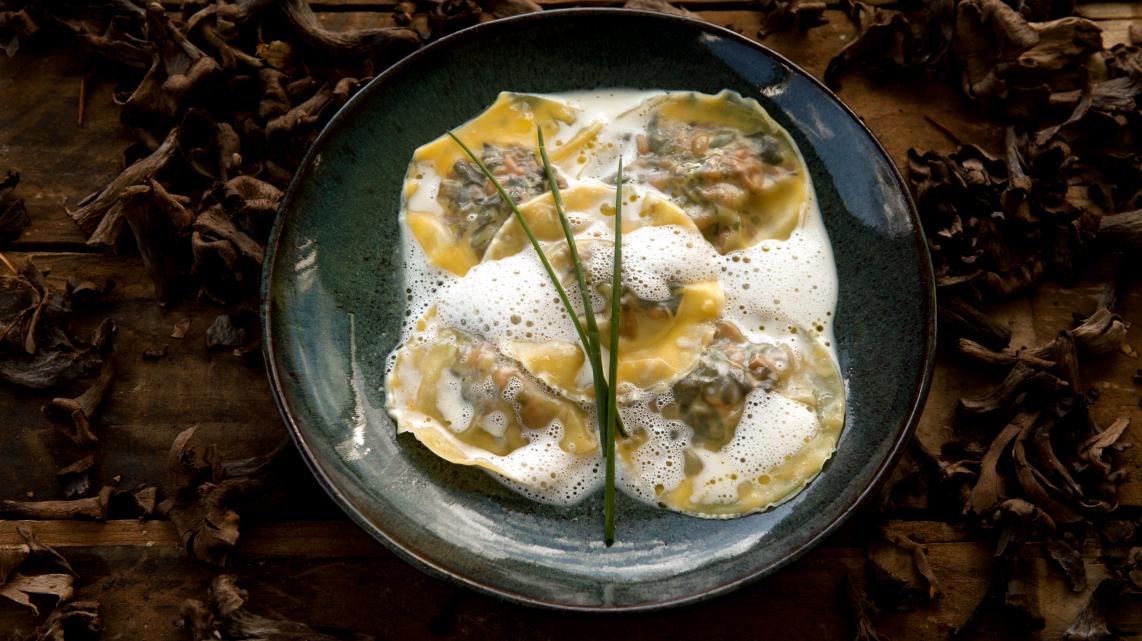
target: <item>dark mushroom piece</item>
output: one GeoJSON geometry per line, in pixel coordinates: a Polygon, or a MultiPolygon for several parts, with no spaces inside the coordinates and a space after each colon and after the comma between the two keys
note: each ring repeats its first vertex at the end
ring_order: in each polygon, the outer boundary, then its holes
{"type": "Polygon", "coordinates": [[[177,151],[178,129],[174,128],[168,134],[160,146],[151,154],[128,167],[102,190],[80,202],[77,210],[67,212],[84,231],[92,235],[96,243],[107,244],[114,241],[118,234],[107,231],[96,233],[98,228],[121,228],[121,210],[117,213],[110,213],[123,196],[125,190],[133,186],[145,183],[150,180],[169,163],[177,151]]]}
{"type": "Polygon", "coordinates": [[[211,583],[208,602],[192,599],[184,600],[181,610],[181,626],[192,633],[194,639],[273,639],[277,641],[373,641],[373,636],[337,630],[315,628],[300,622],[265,617],[249,611],[245,607],[248,597],[247,592],[237,586],[235,577],[228,575],[218,575],[211,583]]]}
{"type": "Polygon", "coordinates": [[[72,429],[64,432],[76,445],[87,446],[98,442],[98,437],[91,431],[91,421],[110,388],[115,376],[114,362],[106,359],[96,380],[85,391],[75,398],[58,397],[53,399],[44,411],[50,418],[68,420],[72,423],[72,429]]]}
{"type": "Polygon", "coordinates": [[[7,170],[5,179],[0,182],[0,243],[12,242],[18,239],[30,222],[23,199],[17,199],[11,195],[20,181],[20,174],[11,170],[7,170]]]}
{"type": "Polygon", "coordinates": [[[197,428],[189,428],[178,435],[172,445],[169,457],[171,471],[176,483],[174,495],[158,504],[156,509],[173,523],[187,552],[193,557],[212,565],[224,565],[239,538],[240,516],[236,509],[249,499],[264,494],[273,481],[279,459],[289,446],[287,440],[266,455],[224,462],[213,445],[199,453],[190,443],[197,428]]]}

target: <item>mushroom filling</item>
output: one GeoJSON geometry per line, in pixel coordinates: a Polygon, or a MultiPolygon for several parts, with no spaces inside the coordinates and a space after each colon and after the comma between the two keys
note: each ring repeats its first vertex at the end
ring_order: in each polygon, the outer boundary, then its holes
{"type": "Polygon", "coordinates": [[[684,123],[663,119],[656,115],[648,122],[645,134],[636,135],[637,157],[628,170],[631,175],[672,197],[690,216],[705,238],[722,253],[733,249],[733,239],[741,232],[743,216],[750,217],[754,227],[758,225],[764,213],[748,207],[755,196],[796,173],[796,161],[783,147],[775,136],[762,132],[748,135],[734,128],[702,123],[684,123]]]}
{"type": "Polygon", "coordinates": [[[744,411],[746,396],[756,388],[771,389],[778,381],[782,372],[788,369],[790,357],[787,349],[775,344],[759,344],[748,341],[732,323],[719,320],[714,338],[703,352],[696,367],[673,386],[674,402],[662,409],[663,416],[683,422],[694,430],[694,443],[712,451],[718,451],[731,440],[744,411]]]}
{"type": "MultiPolygon", "coordinates": [[[[440,183],[439,198],[445,206],[446,220],[451,228],[467,239],[478,255],[482,255],[495,234],[511,211],[491,182],[485,177],[475,162],[460,160],[454,163],[451,174],[440,183]]],[[[532,151],[516,145],[501,148],[490,144],[484,144],[481,155],[482,161],[516,203],[523,203],[547,191],[543,168],[532,151]]]]}

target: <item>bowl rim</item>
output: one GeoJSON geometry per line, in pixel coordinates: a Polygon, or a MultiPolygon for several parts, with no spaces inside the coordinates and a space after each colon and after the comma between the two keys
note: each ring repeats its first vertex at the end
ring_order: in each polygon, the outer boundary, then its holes
{"type": "Polygon", "coordinates": [[[344,513],[371,536],[418,570],[494,597],[527,606],[573,612],[596,613],[652,612],[706,601],[758,581],[785,568],[812,550],[856,513],[879,488],[907,446],[918,423],[933,380],[937,341],[935,278],[930,255],[922,233],[910,235],[917,252],[921,279],[924,352],[920,372],[913,380],[912,401],[891,449],[873,474],[872,479],[853,502],[784,557],[758,567],[747,574],[694,593],[661,601],[628,605],[577,605],[539,598],[500,587],[454,571],[403,545],[359,512],[320,465],[285,394],[275,354],[272,314],[272,287],[277,251],[285,225],[285,214],[293,205],[302,184],[313,170],[314,161],[336,129],[393,76],[427,56],[481,32],[515,28],[529,22],[557,20],[564,16],[607,16],[626,15],[681,24],[701,32],[739,42],[783,64],[828,96],[863,130],[891,169],[892,178],[903,196],[908,214],[916,230],[923,230],[912,194],[892,157],[862,119],[824,83],[781,54],[744,35],[696,17],[621,7],[581,7],[552,9],[491,20],[464,28],[426,45],[392,64],[350,97],[329,120],[310,145],[282,196],[266,246],[260,283],[259,315],[262,334],[262,352],[273,399],[292,439],[314,477],[344,513]]]}

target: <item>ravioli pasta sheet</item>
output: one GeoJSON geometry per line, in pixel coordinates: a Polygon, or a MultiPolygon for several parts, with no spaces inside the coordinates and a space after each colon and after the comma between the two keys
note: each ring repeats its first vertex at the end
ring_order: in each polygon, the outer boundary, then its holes
{"type": "MultiPolygon", "coordinates": [[[[582,319],[594,314],[602,336],[610,336],[615,198],[622,195],[623,258],[617,389],[621,417],[631,434],[618,440],[619,487],[636,499],[695,516],[725,518],[764,510],[794,495],[818,474],[835,448],[844,419],[844,388],[831,346],[837,290],[836,268],[806,167],[791,138],[757,103],[733,93],[639,92],[622,90],[542,96],[504,93],[483,113],[454,131],[481,158],[517,203],[582,319]],[[536,128],[544,133],[589,289],[591,309],[583,309],[570,255],[537,152],[536,128]],[[619,156],[624,164],[623,184],[615,184],[619,156]]],[[[602,486],[602,466],[591,369],[566,312],[523,230],[499,193],[446,134],[416,150],[405,179],[400,217],[409,285],[409,320],[386,379],[387,407],[400,432],[407,432],[449,463],[478,466],[531,499],[554,504],[575,504],[602,486]]]]}

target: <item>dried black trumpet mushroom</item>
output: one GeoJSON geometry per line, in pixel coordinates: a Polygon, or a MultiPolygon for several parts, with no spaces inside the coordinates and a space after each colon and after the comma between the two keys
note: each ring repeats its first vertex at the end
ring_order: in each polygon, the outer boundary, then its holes
{"type": "Polygon", "coordinates": [[[80,50],[98,57],[115,65],[141,72],[146,71],[152,63],[153,47],[145,38],[137,36],[133,32],[141,21],[122,16],[115,16],[110,19],[106,28],[97,32],[78,30],[75,37],[80,50]]]}
{"type": "Polygon", "coordinates": [[[206,90],[217,80],[221,70],[218,62],[189,40],[179,27],[171,21],[162,5],[152,2],[146,8],[145,38],[155,49],[150,67],[137,87],[126,96],[117,97],[116,102],[123,108],[122,117],[129,124],[159,131],[173,123],[187,102],[206,90]]]}
{"type": "Polygon", "coordinates": [[[239,176],[219,185],[221,193],[215,193],[214,197],[222,206],[228,217],[240,229],[257,238],[267,238],[283,194],[282,190],[272,184],[250,176],[239,176]]]}
{"type": "Polygon", "coordinates": [[[1083,592],[1087,587],[1087,578],[1085,564],[1082,558],[1081,549],[1081,542],[1072,542],[1068,532],[1060,536],[1051,536],[1044,540],[1043,546],[1046,553],[1055,563],[1064,574],[1072,590],[1076,592],[1083,592]]]}
{"type": "Polygon", "coordinates": [[[1092,469],[1107,477],[1112,474],[1111,465],[1105,460],[1103,455],[1105,450],[1113,446],[1121,439],[1130,423],[1129,419],[1119,418],[1104,430],[1093,432],[1086,441],[1082,443],[1079,453],[1079,458],[1084,462],[1091,465],[1092,469]]]}
{"type": "Polygon", "coordinates": [[[56,475],[61,485],[65,498],[75,498],[83,496],[90,490],[91,482],[90,473],[95,461],[94,454],[88,454],[59,470],[56,475]]]}
{"type": "Polygon", "coordinates": [[[21,525],[15,527],[25,543],[14,545],[0,545],[0,596],[30,609],[34,615],[39,616],[39,608],[31,598],[52,598],[59,603],[67,601],[73,596],[73,582],[78,576],[68,562],[55,550],[38,542],[31,529],[21,525]]]}
{"type": "Polygon", "coordinates": [[[998,468],[1001,458],[1006,456],[1011,444],[1026,425],[1031,424],[1038,418],[1038,413],[1023,412],[1017,415],[999,434],[991,443],[981,462],[979,476],[964,506],[964,513],[972,513],[982,517],[991,513],[1007,493],[1004,480],[998,468]]]}
{"type": "Polygon", "coordinates": [[[78,209],[68,212],[82,230],[90,234],[89,244],[111,245],[116,242],[124,221],[120,203],[125,191],[130,187],[146,183],[167,166],[177,152],[178,128],[173,128],[158,148],[148,156],[130,165],[101,191],[88,197],[79,203],[78,209]]]}
{"type": "Polygon", "coordinates": [[[103,521],[108,519],[129,518],[147,518],[154,512],[157,495],[155,488],[145,486],[134,492],[110,486],[104,486],[97,495],[91,497],[67,500],[30,501],[0,500],[0,517],[36,520],[66,520],[70,519],[103,521]]]}
{"type": "Polygon", "coordinates": [[[480,3],[485,12],[489,13],[497,18],[507,17],[542,11],[542,7],[533,0],[480,0],[480,3]]]}
{"type": "Polygon", "coordinates": [[[223,314],[216,317],[206,332],[206,344],[208,349],[221,349],[236,348],[246,344],[249,338],[245,328],[235,326],[229,315],[223,314]]]}
{"type": "Polygon", "coordinates": [[[965,411],[961,420],[977,420],[985,414],[1001,414],[1005,408],[1024,406],[1037,408],[1022,410],[995,438],[982,461],[979,479],[968,498],[964,511],[979,516],[985,516],[997,502],[1006,498],[1021,498],[1045,512],[1052,522],[1062,525],[1098,518],[1113,511],[1118,476],[1103,458],[1103,451],[1118,441],[1126,426],[1121,420],[1103,431],[1093,423],[1087,410],[1088,400],[1060,379],[1019,362],[1004,382],[984,398],[960,402],[965,411]],[[1053,394],[1035,396],[1030,383],[1040,376],[1053,394]]]}
{"type": "Polygon", "coordinates": [[[480,22],[483,12],[476,0],[442,0],[437,2],[429,13],[429,30],[432,38],[436,39],[476,24],[480,22]]]}
{"type": "Polygon", "coordinates": [[[957,296],[948,296],[943,299],[938,309],[939,326],[949,328],[954,335],[966,337],[973,341],[995,349],[1002,349],[1010,342],[1011,330],[993,320],[969,302],[957,296]]]}
{"type": "Polygon", "coordinates": [[[1053,375],[1037,370],[1022,362],[1017,362],[1004,380],[985,395],[977,398],[963,398],[959,400],[958,407],[963,414],[979,417],[995,415],[999,415],[1010,410],[1015,404],[1016,399],[1028,394],[1043,397],[1055,394],[1069,387],[1066,382],[1053,375]]]}
{"type": "Polygon", "coordinates": [[[683,8],[674,5],[664,0],[627,0],[624,5],[624,8],[651,11],[673,15],[697,18],[695,14],[683,8]]]}
{"type": "Polygon", "coordinates": [[[65,295],[72,304],[73,308],[87,307],[104,302],[114,289],[115,281],[109,278],[101,285],[89,280],[82,280],[73,276],[68,278],[65,289],[65,295]]]}
{"type": "Polygon", "coordinates": [[[1119,590],[1112,580],[1103,580],[1091,595],[1090,599],[1084,608],[1064,632],[1062,637],[1063,641],[1105,641],[1116,637],[1110,630],[1108,622],[1108,606],[1107,601],[1115,598],[1119,590]]]}
{"type": "Polygon", "coordinates": [[[188,164],[203,177],[213,181],[227,181],[232,173],[240,169],[242,165],[241,139],[231,124],[224,122],[218,122],[206,111],[196,107],[192,107],[186,111],[179,127],[179,151],[188,164]]]}
{"type": "Polygon", "coordinates": [[[288,440],[265,455],[224,462],[215,445],[210,445],[201,453],[189,445],[197,428],[189,428],[177,436],[170,451],[170,467],[174,483],[173,496],[161,502],[156,509],[173,522],[188,553],[195,558],[213,565],[224,565],[239,536],[240,517],[236,509],[241,508],[244,501],[263,494],[273,484],[276,464],[289,445],[288,440]]]}
{"type": "Polygon", "coordinates": [[[70,334],[71,300],[66,292],[60,292],[49,286],[44,276],[31,261],[24,261],[18,268],[0,254],[0,380],[32,389],[47,389],[69,383],[100,368],[105,354],[109,351],[115,325],[108,319],[98,328],[88,344],[70,334]]]}
{"type": "Polygon", "coordinates": [[[764,16],[763,24],[758,33],[758,38],[764,38],[771,34],[791,31],[795,29],[803,33],[814,27],[823,25],[828,23],[823,15],[827,6],[825,2],[798,0],[759,0],[757,7],[764,16]]]}
{"type": "Polygon", "coordinates": [[[102,629],[102,621],[100,613],[100,604],[95,601],[74,601],[60,606],[53,610],[36,632],[35,641],[84,641],[97,639],[102,629]]]}
{"type": "Polygon", "coordinates": [[[335,82],[322,84],[314,94],[282,115],[267,121],[265,128],[267,144],[276,156],[292,166],[297,166],[305,154],[318,129],[317,125],[338,109],[359,87],[362,81],[353,77],[342,77],[335,82]]]}
{"type": "Polygon", "coordinates": [[[12,242],[18,239],[30,222],[23,199],[16,198],[11,194],[18,184],[20,179],[20,174],[9,169],[4,180],[0,181],[0,243],[12,242]]]}
{"type": "MultiPolygon", "coordinates": [[[[129,147],[125,172],[70,212],[95,246],[118,249],[124,227],[129,225],[161,303],[170,300],[187,275],[198,277],[201,297],[226,304],[253,300],[262,253],[281,193],[322,124],[376,70],[419,47],[420,37],[410,29],[360,29],[337,32],[323,28],[304,0],[250,0],[184,4],[181,18],[154,2],[143,8],[127,0],[106,0],[96,3],[28,4],[30,18],[50,24],[53,32],[75,36],[81,49],[95,54],[128,92],[119,95],[123,119],[138,134],[139,142],[129,147]]],[[[489,0],[489,10],[504,15],[538,8],[528,0],[489,0]]]]}
{"type": "Polygon", "coordinates": [[[362,60],[368,60],[381,69],[419,48],[420,38],[414,31],[404,28],[375,28],[334,31],[324,29],[305,0],[282,0],[271,5],[286,23],[300,44],[315,56],[327,62],[349,62],[358,63],[362,60]]]}
{"type": "Polygon", "coordinates": [[[72,429],[63,431],[76,445],[89,446],[98,442],[98,437],[91,431],[91,421],[110,388],[115,375],[114,362],[108,358],[104,362],[100,372],[93,383],[85,391],[75,398],[55,397],[45,409],[45,414],[56,420],[70,421],[72,429]]]}
{"type": "MultiPolygon", "coordinates": [[[[1074,342],[1076,353],[1083,355],[1097,355],[1119,351],[1125,343],[1127,327],[1120,318],[1105,307],[1101,307],[1076,326],[1064,332],[1065,336],[1074,342]]],[[[1059,338],[1037,347],[1016,350],[1010,349],[995,351],[968,339],[960,339],[957,344],[958,352],[979,363],[990,365],[1011,367],[1019,363],[1038,370],[1052,371],[1059,365],[1053,359],[1057,358],[1059,338]]]]}
{"type": "Polygon", "coordinates": [[[212,580],[207,603],[192,598],[183,601],[180,626],[190,633],[195,641],[250,641],[257,639],[280,641],[372,641],[375,637],[339,630],[315,628],[299,622],[267,618],[249,611],[245,607],[248,596],[245,590],[237,587],[234,576],[221,575],[212,580]]]}
{"type": "Polygon", "coordinates": [[[840,6],[857,28],[857,33],[847,45],[830,60],[824,75],[825,83],[834,89],[839,89],[841,76],[849,66],[858,66],[876,81],[898,80],[915,68],[913,53],[916,47],[916,39],[907,20],[899,13],[889,12],[857,0],[841,0],[840,6]]]}
{"type": "Polygon", "coordinates": [[[238,298],[256,281],[260,272],[264,253],[264,246],[236,226],[220,205],[214,205],[200,214],[195,220],[191,240],[194,273],[204,281],[203,291],[218,301],[226,301],[238,298]]]}
{"type": "Polygon", "coordinates": [[[869,539],[866,551],[868,560],[867,567],[870,592],[874,595],[879,609],[909,610],[921,604],[929,602],[937,597],[941,591],[939,582],[928,558],[926,546],[905,535],[882,528],[879,535],[874,535],[869,539]]]}
{"type": "Polygon", "coordinates": [[[165,215],[156,206],[154,189],[149,185],[136,185],[125,190],[120,203],[124,217],[130,228],[147,273],[153,284],[155,298],[161,307],[170,302],[171,298],[169,273],[175,271],[171,264],[170,247],[174,245],[174,232],[165,215]]]}
{"type": "Polygon", "coordinates": [[[878,635],[871,619],[877,612],[875,604],[871,601],[863,588],[856,583],[851,573],[846,573],[839,590],[839,598],[841,603],[842,611],[846,613],[852,622],[854,633],[853,637],[855,641],[881,641],[882,637],[878,635]]]}
{"type": "Polygon", "coordinates": [[[1014,202],[1009,196],[1011,183],[1007,164],[972,145],[964,145],[947,157],[933,152],[920,153],[910,149],[908,173],[926,234],[942,298],[953,292],[965,292],[969,298],[1004,299],[1029,290],[1037,285],[1042,276],[1046,246],[1036,220],[1009,210],[1014,202]]]}
{"type": "Polygon", "coordinates": [[[5,500],[0,503],[0,513],[9,518],[34,519],[78,519],[101,520],[105,518],[105,507],[111,488],[106,489],[97,496],[72,500],[28,501],[5,500]]]}
{"type": "Polygon", "coordinates": [[[22,39],[26,39],[33,36],[40,30],[40,26],[31,14],[25,9],[11,11],[0,11],[0,48],[9,58],[14,56],[18,50],[22,39]]]}

